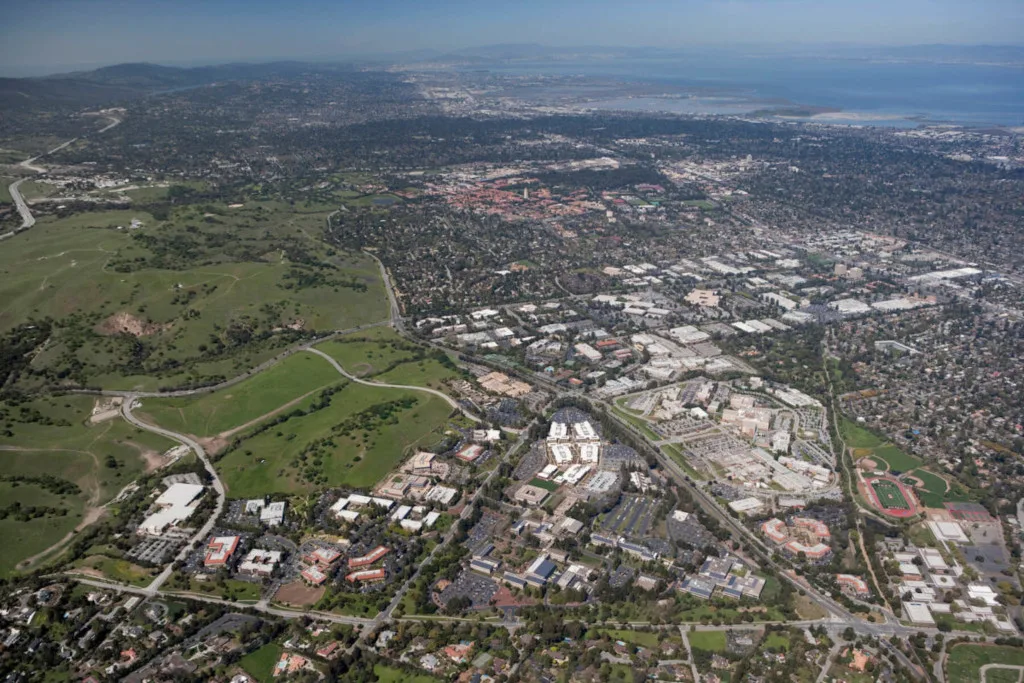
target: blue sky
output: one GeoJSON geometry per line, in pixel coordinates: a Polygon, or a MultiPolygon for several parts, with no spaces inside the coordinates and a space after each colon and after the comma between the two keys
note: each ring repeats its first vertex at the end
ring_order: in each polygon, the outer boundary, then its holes
{"type": "Polygon", "coordinates": [[[617,45],[675,47],[744,44],[823,44],[896,45],[934,43],[985,44],[1021,44],[1024,40],[1024,0],[633,0],[502,0],[379,0],[370,3],[341,0],[183,0],[173,2],[150,0],[1,0],[3,24],[0,28],[0,74],[17,75],[130,61],[189,63],[286,58],[330,59],[359,54],[421,49],[448,49],[509,42],[536,42],[554,45],[617,45]]]}

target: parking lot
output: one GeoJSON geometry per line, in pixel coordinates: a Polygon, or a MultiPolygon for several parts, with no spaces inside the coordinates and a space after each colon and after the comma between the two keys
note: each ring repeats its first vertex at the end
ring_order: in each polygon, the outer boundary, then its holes
{"type": "Polygon", "coordinates": [[[608,515],[602,525],[607,532],[623,536],[635,537],[646,536],[653,524],[653,513],[657,506],[656,501],[642,496],[624,495],[622,500],[608,515]]]}
{"type": "Polygon", "coordinates": [[[488,607],[492,598],[498,590],[498,586],[493,580],[466,569],[440,593],[439,598],[442,605],[446,605],[452,599],[461,597],[468,598],[472,601],[471,609],[482,609],[488,607]]]}

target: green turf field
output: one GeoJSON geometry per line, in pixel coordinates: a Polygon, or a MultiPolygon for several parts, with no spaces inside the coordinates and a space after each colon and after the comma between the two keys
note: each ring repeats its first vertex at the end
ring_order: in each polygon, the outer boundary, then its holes
{"type": "Polygon", "coordinates": [[[947,680],[951,683],[981,681],[980,667],[986,664],[995,663],[1013,665],[1024,665],[1024,649],[1006,646],[998,646],[967,644],[958,644],[950,649],[947,664],[947,680]]]}
{"type": "Polygon", "coordinates": [[[243,425],[280,408],[328,385],[337,383],[343,379],[325,359],[310,353],[298,353],[238,384],[216,392],[192,397],[146,399],[138,412],[157,424],[172,430],[200,436],[213,436],[243,425]]]}
{"type": "Polygon", "coordinates": [[[896,484],[888,481],[878,480],[871,483],[880,503],[884,509],[894,510],[910,510],[910,505],[896,484]]]}
{"type": "Polygon", "coordinates": [[[218,460],[217,467],[232,497],[253,497],[267,493],[305,493],[326,486],[343,485],[366,488],[375,484],[418,445],[430,446],[441,438],[451,411],[450,405],[441,398],[419,392],[347,384],[332,396],[329,407],[298,417],[241,440],[240,445],[218,460]],[[375,411],[382,411],[396,401],[412,402],[410,407],[395,407],[383,421],[372,416],[375,411]],[[345,424],[350,419],[356,424],[345,424]]]}
{"type": "Polygon", "coordinates": [[[32,230],[7,243],[0,256],[0,333],[29,320],[49,316],[58,322],[48,345],[33,361],[33,368],[65,372],[72,381],[108,387],[154,389],[234,376],[275,355],[282,347],[295,343],[296,330],[315,331],[342,329],[386,319],[387,300],[376,263],[364,255],[336,252],[319,239],[328,210],[306,211],[280,203],[261,201],[233,211],[222,204],[188,205],[168,211],[165,205],[140,205],[129,210],[82,213],[65,218],[42,216],[32,230]],[[144,222],[140,230],[127,229],[133,217],[144,222]]]}

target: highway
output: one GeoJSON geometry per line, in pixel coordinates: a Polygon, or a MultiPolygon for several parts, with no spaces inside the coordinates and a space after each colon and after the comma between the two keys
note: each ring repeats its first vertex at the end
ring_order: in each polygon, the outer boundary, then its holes
{"type": "MultiPolygon", "coordinates": [[[[33,227],[36,221],[26,201],[20,191],[20,185],[30,178],[22,178],[9,185],[8,190],[22,219],[22,223],[19,227],[4,233],[0,234],[0,241],[10,238],[33,227]]],[[[76,137],[71,139],[44,153],[20,162],[18,166],[42,175],[48,172],[46,168],[34,165],[37,160],[55,153],[80,139],[76,137]]],[[[122,119],[107,115],[111,123],[96,132],[102,133],[107,131],[121,123],[122,119]]]]}

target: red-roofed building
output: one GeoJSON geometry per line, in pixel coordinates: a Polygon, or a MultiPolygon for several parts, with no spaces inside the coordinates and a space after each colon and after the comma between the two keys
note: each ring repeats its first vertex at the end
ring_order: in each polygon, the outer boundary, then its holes
{"type": "Polygon", "coordinates": [[[315,564],[304,569],[301,573],[301,575],[305,580],[314,585],[320,585],[326,581],[327,575],[315,564]]]}
{"type": "Polygon", "coordinates": [[[353,583],[359,582],[366,583],[381,581],[386,578],[386,571],[382,568],[377,569],[362,570],[351,573],[346,576],[346,581],[353,583]]]}
{"type": "Polygon", "coordinates": [[[382,546],[378,546],[363,556],[350,558],[348,561],[349,568],[354,568],[368,566],[373,564],[383,558],[389,552],[389,548],[382,546]]]}
{"type": "Polygon", "coordinates": [[[474,641],[463,641],[462,643],[446,646],[443,651],[445,655],[455,663],[462,663],[467,661],[468,657],[472,650],[474,645],[474,641]]]}
{"type": "Polygon", "coordinates": [[[240,541],[240,536],[225,536],[212,538],[206,550],[204,561],[205,567],[215,567],[224,566],[235,551],[240,541]]]}
{"type": "Polygon", "coordinates": [[[341,557],[341,553],[331,548],[320,547],[306,555],[303,559],[310,564],[315,564],[321,567],[328,567],[341,557]]]}

